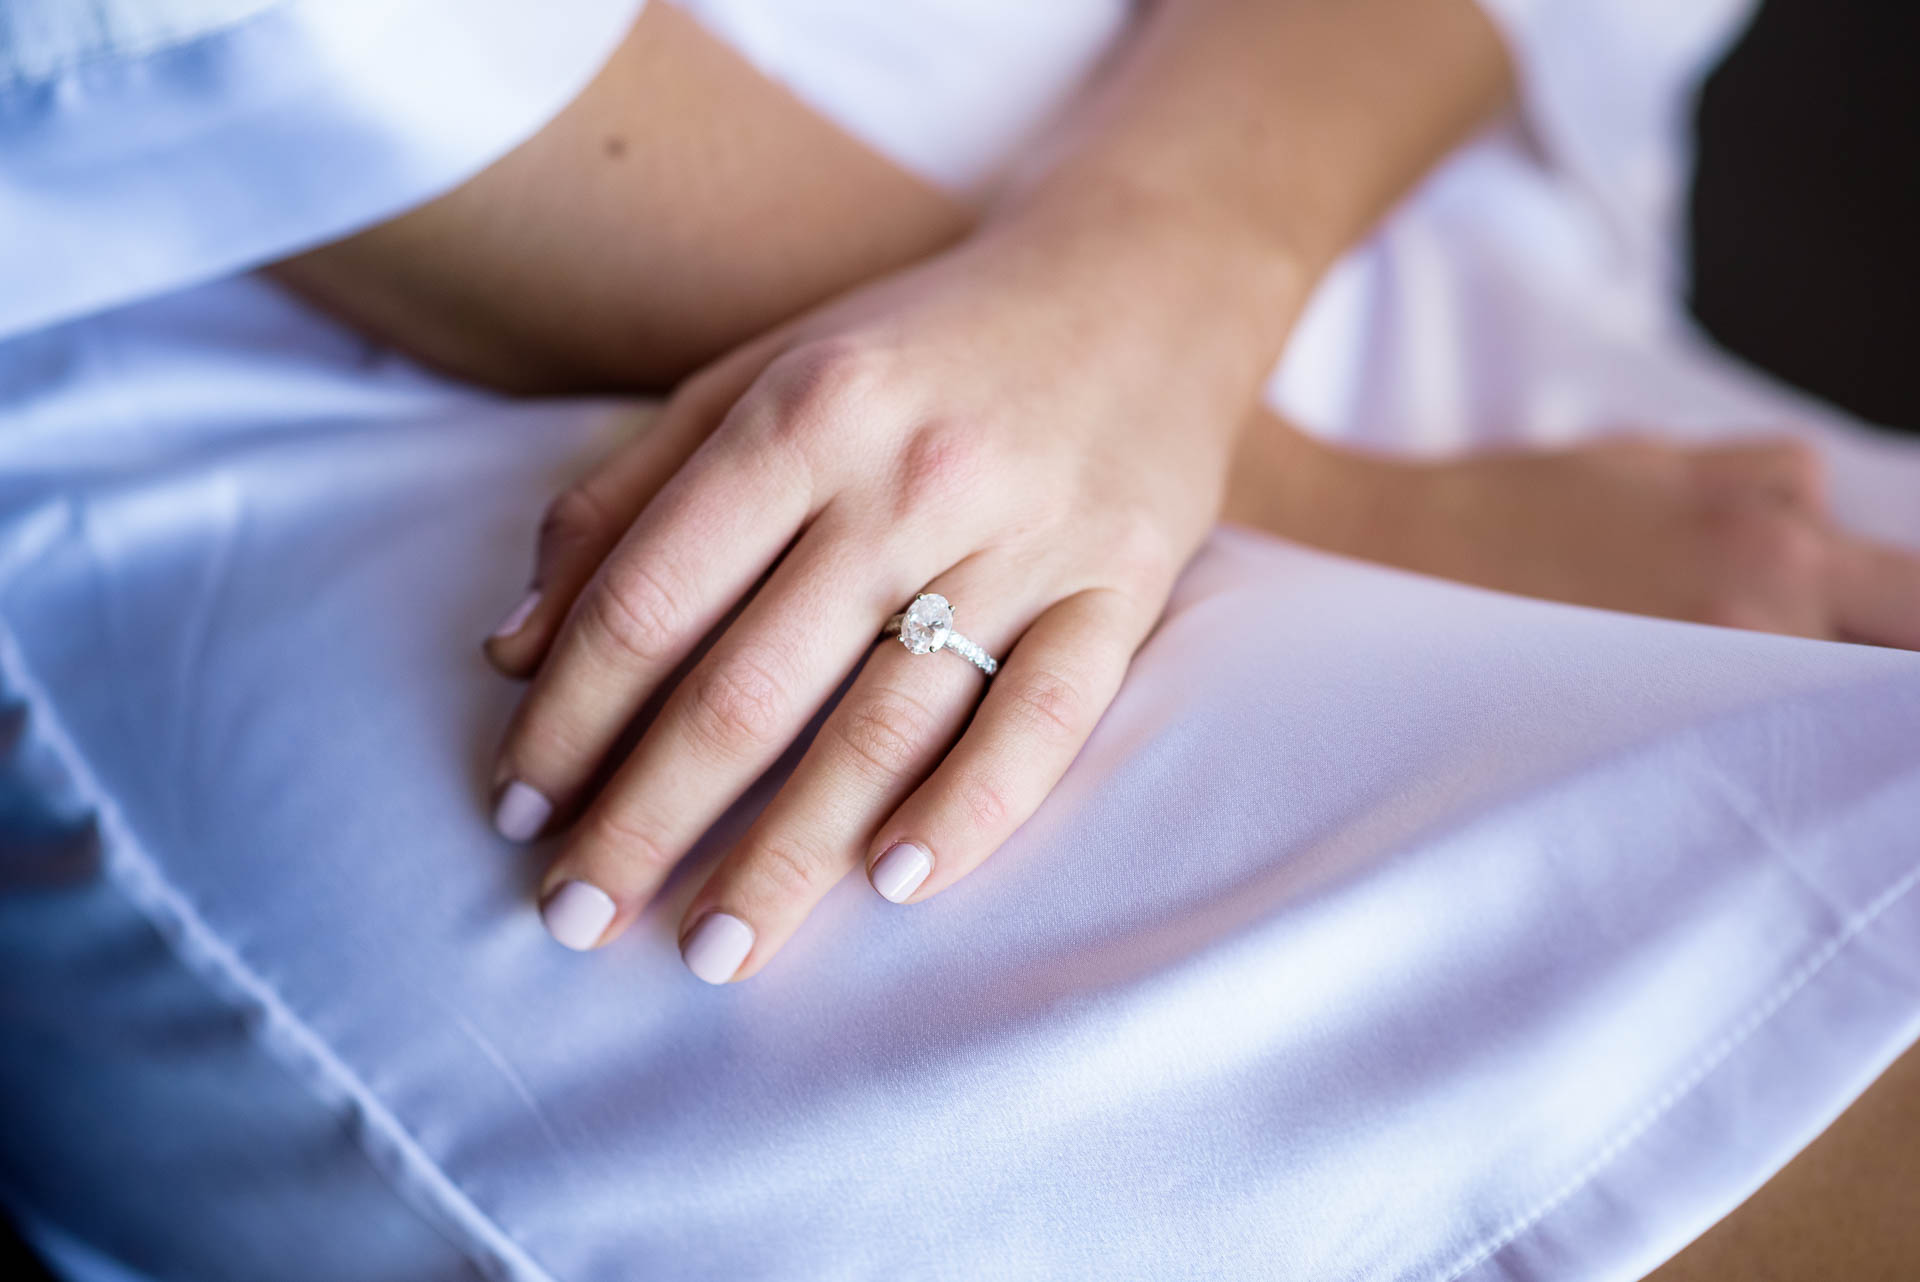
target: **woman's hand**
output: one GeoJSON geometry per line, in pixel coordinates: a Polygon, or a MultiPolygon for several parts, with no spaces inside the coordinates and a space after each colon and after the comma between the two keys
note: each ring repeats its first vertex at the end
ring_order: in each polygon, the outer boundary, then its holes
{"type": "Polygon", "coordinates": [[[989,856],[1039,805],[1084,743],[1162,607],[1177,572],[1216,517],[1234,437],[1283,332],[1296,282],[1286,267],[1161,208],[1125,210],[1111,199],[1069,210],[1031,210],[914,269],[862,289],[724,360],[687,384],[653,429],[557,500],[543,533],[538,598],[489,648],[503,669],[538,672],[506,735],[498,771],[497,826],[516,839],[533,837],[553,815],[577,816],[542,885],[543,916],[562,944],[589,949],[620,934],[708,826],[783,753],[857,666],[860,671],[781,791],[692,899],[680,929],[686,963],[704,980],[722,982],[756,973],[846,871],[862,865],[887,899],[915,903],[948,888],[989,856]],[[952,601],[956,627],[1002,661],[992,681],[953,653],[914,654],[879,632],[920,591],[952,601]],[[622,733],[656,693],[665,698],[634,748],[596,795],[593,784],[622,733]],[[675,671],[736,608],[739,613],[684,676],[675,671]]]}
{"type": "Polygon", "coordinates": [[[1764,439],[1693,448],[1642,438],[1624,438],[1558,451],[1488,453],[1435,463],[1408,463],[1325,446],[1266,416],[1245,435],[1226,516],[1338,552],[1523,595],[1731,627],[1920,649],[1920,557],[1846,533],[1827,511],[1822,470],[1813,448],[1792,439],[1764,439]]]}
{"type": "MultiPolygon", "coordinates": [[[[538,674],[502,748],[496,821],[510,836],[531,837],[557,813],[578,818],[544,885],[544,916],[563,942],[590,948],[623,930],[699,834],[781,753],[874,643],[883,621],[923,589],[953,600],[961,630],[1006,662],[982,699],[980,674],[959,659],[881,644],[775,801],[692,900],[682,947],[696,973],[719,982],[757,971],[843,871],[862,862],[889,899],[926,898],[977,865],[1035,808],[1079,748],[1161,608],[1173,577],[1215,516],[1232,442],[1311,282],[1441,157],[1505,108],[1512,83],[1500,35],[1472,0],[1189,0],[1145,7],[1134,31],[1048,133],[998,180],[986,223],[961,245],[848,296],[719,362],[684,387],[654,431],[560,500],[547,530],[538,595],[489,646],[498,664],[538,674]],[[623,731],[656,692],[663,705],[602,791],[591,786],[623,731]],[[740,614],[681,680],[675,671],[736,606],[740,614]]],[[[593,368],[620,366],[628,332],[581,302],[633,298],[606,252],[648,232],[575,167],[563,163],[539,183],[509,185],[553,217],[487,214],[486,261],[512,288],[463,287],[476,270],[419,224],[360,263],[377,302],[393,273],[430,258],[428,317],[368,322],[429,352],[437,324],[513,337],[531,291],[548,354],[594,349],[593,368]],[[525,272],[529,225],[571,270],[525,272]]],[[[336,306],[352,315],[357,294],[335,289],[336,306]]]]}

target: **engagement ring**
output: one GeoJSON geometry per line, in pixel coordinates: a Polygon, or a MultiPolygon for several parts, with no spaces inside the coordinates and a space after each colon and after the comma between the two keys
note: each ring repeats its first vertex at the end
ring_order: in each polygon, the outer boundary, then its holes
{"type": "Polygon", "coordinates": [[[990,678],[996,671],[999,663],[977,644],[953,630],[953,608],[945,597],[932,593],[922,593],[916,597],[905,611],[890,618],[882,632],[883,638],[895,637],[913,654],[929,654],[942,650],[950,651],[972,663],[990,678]]]}

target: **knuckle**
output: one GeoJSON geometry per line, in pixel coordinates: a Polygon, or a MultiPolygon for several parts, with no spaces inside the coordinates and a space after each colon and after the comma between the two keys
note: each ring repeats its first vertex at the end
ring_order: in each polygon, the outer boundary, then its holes
{"type": "Polygon", "coordinates": [[[565,781],[577,763],[591,762],[599,756],[600,747],[584,728],[548,709],[536,708],[529,704],[521,716],[516,719],[502,747],[501,761],[517,777],[536,782],[551,799],[566,789],[553,786],[565,781]]]}
{"type": "Polygon", "coordinates": [[[1086,699],[1073,682],[1055,671],[1044,669],[1034,669],[1018,675],[1008,685],[1006,692],[1008,711],[1020,720],[1024,729],[1057,743],[1077,740],[1081,736],[1086,718],[1086,699]]]}
{"type": "Polygon", "coordinates": [[[1776,546],[1769,568],[1770,595],[1792,604],[1798,614],[1809,610],[1826,614],[1826,604],[1831,598],[1830,581],[1833,575],[1833,555],[1826,541],[1811,531],[1795,531],[1776,546]]]}
{"type": "Polygon", "coordinates": [[[664,872],[677,861],[677,855],[635,818],[614,807],[596,807],[589,818],[584,835],[584,844],[589,848],[609,855],[628,867],[642,869],[650,874],[664,872]]]}
{"type": "Polygon", "coordinates": [[[816,897],[822,889],[831,862],[819,852],[786,840],[768,842],[755,852],[753,864],[756,874],[766,880],[779,895],[787,899],[804,901],[816,897]]]}
{"type": "Polygon", "coordinates": [[[1775,448],[1786,494],[1790,501],[1810,510],[1818,511],[1823,507],[1826,483],[1824,459],[1809,442],[1793,439],[1780,442],[1775,448]]]}
{"type": "Polygon", "coordinates": [[[1183,559],[1166,522],[1147,511],[1133,511],[1120,518],[1109,543],[1109,557],[1119,581],[1138,592],[1147,586],[1168,584],[1179,572],[1183,559]]]}
{"type": "Polygon", "coordinates": [[[548,506],[543,516],[538,536],[541,546],[548,546],[597,541],[613,526],[612,514],[592,489],[588,481],[580,481],[562,490],[548,506]]]}
{"type": "Polygon", "coordinates": [[[1828,548],[1826,539],[1819,528],[1791,513],[1777,509],[1746,507],[1712,513],[1712,534],[1722,555],[1731,565],[1771,579],[1783,579],[1796,582],[1819,577],[1826,569],[1828,548]]]}
{"type": "Polygon", "coordinates": [[[1771,630],[1788,625],[1817,606],[1823,595],[1823,582],[1831,567],[1831,547],[1820,529],[1787,511],[1771,507],[1746,507],[1708,513],[1708,537],[1712,548],[1699,616],[1703,621],[1721,626],[1755,630],[1771,630]]]}
{"type": "Polygon", "coordinates": [[[782,357],[770,387],[774,410],[769,428],[777,439],[808,455],[824,440],[840,434],[848,417],[874,398],[886,377],[884,355],[858,339],[841,337],[808,343],[782,357]]]}
{"type": "Polygon", "coordinates": [[[885,375],[886,360],[883,352],[867,340],[851,336],[839,336],[809,342],[791,354],[793,389],[803,403],[841,404],[858,401],[875,392],[885,375]]]}
{"type": "Polygon", "coordinates": [[[873,781],[889,781],[910,770],[930,735],[932,717],[924,707],[906,696],[891,692],[865,701],[836,722],[837,740],[851,766],[873,781]]]}
{"type": "Polygon", "coordinates": [[[712,403],[724,395],[728,388],[736,386],[735,360],[721,359],[712,361],[696,370],[683,381],[667,402],[670,407],[703,406],[712,403]]]}
{"type": "Polygon", "coordinates": [[[912,513],[954,501],[977,489],[984,472],[983,448],[977,435],[965,432],[949,422],[924,425],[910,435],[900,456],[895,479],[894,518],[898,520],[912,513]]]}
{"type": "Polygon", "coordinates": [[[749,655],[735,655],[706,667],[691,680],[687,695],[687,721],[696,737],[711,749],[731,758],[769,743],[779,732],[785,703],[783,686],[766,666],[749,655]]]}
{"type": "Polygon", "coordinates": [[[603,576],[583,599],[582,622],[618,652],[644,666],[656,666],[672,659],[682,630],[682,609],[675,593],[656,571],[634,564],[603,576]]]}
{"type": "Polygon", "coordinates": [[[1787,506],[1818,513],[1825,507],[1825,462],[1818,449],[1808,442],[1794,437],[1778,437],[1700,452],[1694,459],[1694,474],[1709,498],[1716,496],[1727,506],[1787,506]]]}
{"type": "Polygon", "coordinates": [[[954,781],[953,796],[974,829],[982,831],[995,832],[1002,830],[1012,812],[1011,804],[1004,790],[997,782],[976,770],[969,770],[961,773],[954,781]]]}
{"type": "Polygon", "coordinates": [[[1824,579],[1832,569],[1831,545],[1822,531],[1802,519],[1779,522],[1772,534],[1771,545],[1768,550],[1770,560],[1780,573],[1796,583],[1810,583],[1824,579]]]}

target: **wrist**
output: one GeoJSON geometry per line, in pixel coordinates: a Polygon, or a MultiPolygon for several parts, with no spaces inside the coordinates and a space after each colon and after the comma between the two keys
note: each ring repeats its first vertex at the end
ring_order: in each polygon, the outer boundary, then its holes
{"type": "Polygon", "coordinates": [[[1345,448],[1317,438],[1263,408],[1250,416],[1235,455],[1223,518],[1338,554],[1404,564],[1406,550],[1397,546],[1415,508],[1431,497],[1431,486],[1422,466],[1345,448]]]}
{"type": "Polygon", "coordinates": [[[1242,384],[1250,406],[1278,358],[1319,274],[1283,237],[1269,235],[1205,201],[1143,181],[1063,169],[1034,184],[1008,187],[986,208],[978,235],[984,240],[1018,240],[1036,246],[1053,269],[1090,284],[1086,296],[1111,302],[1114,312],[1140,317],[1158,327],[1160,340],[1172,344],[1165,356],[1183,360],[1210,358],[1242,384]]]}

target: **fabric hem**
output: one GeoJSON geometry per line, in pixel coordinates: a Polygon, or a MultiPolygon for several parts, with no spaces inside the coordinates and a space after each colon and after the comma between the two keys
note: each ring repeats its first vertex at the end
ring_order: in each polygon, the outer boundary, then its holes
{"type": "Polygon", "coordinates": [[[0,677],[27,708],[26,732],[48,752],[91,813],[99,832],[103,873],[164,941],[185,970],[201,982],[215,1000],[242,1014],[262,1051],[340,1121],[396,1196],[422,1216],[484,1275],[505,1282],[558,1282],[460,1187],[368,1086],[201,918],[146,852],[119,809],[106,794],[34,679],[11,630],[0,624],[0,677]]]}
{"type": "MultiPolygon", "coordinates": [[[[1445,1270],[1429,1275],[1437,1282],[1460,1282],[1501,1259],[1530,1238],[1548,1238],[1553,1221],[1576,1210],[1582,1197],[1612,1199],[1608,1214],[1647,1213],[1637,1198],[1603,1180],[1615,1163],[1634,1155],[1637,1147],[1659,1143],[1664,1127],[1685,1115],[1687,1106],[1700,1099],[1698,1089],[1721,1070],[1737,1064],[1758,1044],[1759,1035],[1783,1027],[1776,1019],[1803,993],[1820,991],[1817,981],[1837,975],[1831,964],[1849,956],[1849,948],[1920,885],[1920,864],[1916,864],[1842,924],[1822,945],[1806,956],[1733,1026],[1703,1052],[1688,1070],[1624,1126],[1575,1174],[1534,1205],[1461,1254],[1445,1270]]],[[[1798,1136],[1775,1138],[1767,1147],[1775,1150],[1759,1172],[1704,1221],[1663,1232],[1664,1243],[1648,1254],[1646,1266],[1618,1276],[1636,1279],[1679,1252],[1739,1206],[1832,1124],[1920,1035],[1911,1010],[1902,1028],[1875,1028],[1885,1040],[1868,1072],[1853,1075],[1840,1070],[1859,1064],[1857,1055],[1830,1058],[1822,1063],[1831,1077],[1854,1076],[1838,1105],[1798,1136]]],[[[1504,1276],[1533,1277],[1530,1268],[1506,1269],[1504,1276]]]]}

